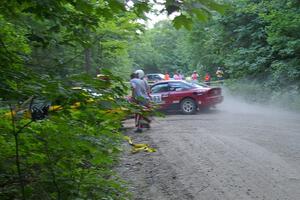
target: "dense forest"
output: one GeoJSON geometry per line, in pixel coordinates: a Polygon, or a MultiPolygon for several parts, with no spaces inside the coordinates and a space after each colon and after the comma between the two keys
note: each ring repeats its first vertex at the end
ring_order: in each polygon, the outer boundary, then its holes
{"type": "Polygon", "coordinates": [[[175,19],[158,22],[152,29],[147,28],[139,19],[147,19],[146,13],[153,10],[154,1],[84,0],[1,0],[0,5],[0,133],[0,199],[129,199],[131,195],[126,192],[126,185],[112,169],[118,159],[122,137],[121,126],[124,119],[132,113],[139,112],[140,108],[127,102],[124,97],[127,93],[128,87],[125,83],[133,70],[140,69],[153,73],[180,70],[187,76],[195,69],[203,76],[206,71],[214,75],[218,66],[225,70],[226,86],[232,91],[254,101],[272,102],[279,99],[287,101],[292,108],[300,107],[300,4],[298,0],[276,0],[266,1],[240,0],[224,1],[202,0],[180,1],[175,0],[157,1],[163,8],[157,12],[163,12],[169,15],[175,14],[175,19]]]}
{"type": "Polygon", "coordinates": [[[141,41],[138,41],[133,48],[130,55],[134,58],[134,64],[138,67],[146,69],[149,72],[159,72],[164,73],[167,71],[172,74],[178,69],[188,77],[195,69],[204,78],[205,73],[208,72],[215,78],[215,73],[218,67],[222,67],[226,73],[227,85],[233,93],[238,94],[251,101],[268,102],[280,102],[286,105],[288,103],[292,108],[300,107],[299,91],[300,89],[300,15],[299,1],[293,0],[254,1],[240,0],[235,0],[224,14],[216,13],[211,16],[204,17],[205,22],[196,21],[193,26],[188,29],[176,29],[170,21],[162,21],[156,24],[154,28],[146,31],[141,37],[141,41]]]}

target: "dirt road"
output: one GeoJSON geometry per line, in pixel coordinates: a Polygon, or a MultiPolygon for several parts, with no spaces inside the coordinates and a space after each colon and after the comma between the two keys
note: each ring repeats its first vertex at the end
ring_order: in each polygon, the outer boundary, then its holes
{"type": "MultiPolygon", "coordinates": [[[[124,145],[126,149],[118,169],[121,176],[130,183],[130,190],[134,195],[134,199],[151,200],[242,200],[250,199],[267,200],[300,200],[300,115],[241,103],[228,97],[223,104],[213,111],[194,115],[168,115],[164,118],[156,118],[151,130],[138,134],[131,131],[127,132],[135,142],[147,143],[156,148],[158,152],[152,153],[144,153],[131,154],[129,145],[124,145]]],[[[133,126],[131,122],[126,126],[133,126]]]]}

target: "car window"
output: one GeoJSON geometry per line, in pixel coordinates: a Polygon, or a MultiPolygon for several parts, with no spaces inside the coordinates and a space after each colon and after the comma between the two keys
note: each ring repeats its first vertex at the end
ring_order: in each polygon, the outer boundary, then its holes
{"type": "Polygon", "coordinates": [[[154,80],[153,81],[159,80],[163,80],[164,79],[164,75],[160,74],[148,74],[147,76],[148,80],[152,80],[150,81],[154,80]]]}
{"type": "Polygon", "coordinates": [[[192,88],[192,86],[184,83],[182,82],[171,82],[169,83],[170,87],[170,91],[181,91],[186,90],[192,88]]]}
{"type": "Polygon", "coordinates": [[[152,80],[152,75],[147,75],[147,78],[150,80],[152,80]]]}
{"type": "Polygon", "coordinates": [[[161,80],[161,78],[157,75],[149,75],[146,77],[150,80],[161,80]]]}
{"type": "Polygon", "coordinates": [[[157,75],[154,75],[155,76],[152,78],[157,79],[159,80],[161,78],[157,75]]]}
{"type": "Polygon", "coordinates": [[[158,84],[152,87],[151,89],[152,93],[156,93],[167,92],[169,91],[169,87],[168,83],[164,83],[162,84],[158,84]]]}

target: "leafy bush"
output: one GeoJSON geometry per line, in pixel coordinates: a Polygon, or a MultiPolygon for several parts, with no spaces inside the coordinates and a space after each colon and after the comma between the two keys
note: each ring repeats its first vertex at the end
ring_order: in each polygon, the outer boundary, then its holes
{"type": "Polygon", "coordinates": [[[270,82],[259,82],[251,81],[243,79],[243,80],[226,80],[226,86],[229,90],[232,95],[240,97],[246,101],[252,103],[259,103],[272,105],[283,108],[294,110],[300,110],[300,93],[299,88],[295,85],[291,85],[284,88],[280,88],[270,84],[270,82]]]}
{"type": "Polygon", "coordinates": [[[60,102],[60,107],[55,111],[50,111],[49,115],[43,120],[33,120],[25,115],[19,115],[18,108],[10,102],[11,112],[6,108],[1,109],[0,132],[0,160],[0,183],[1,187],[0,194],[1,199],[128,199],[125,185],[116,175],[112,169],[117,161],[117,156],[120,151],[121,127],[121,121],[131,112],[128,108],[132,107],[122,97],[125,93],[126,87],[122,85],[121,80],[106,71],[106,75],[110,77],[109,80],[96,80],[79,77],[73,77],[73,81],[84,80],[85,87],[91,88],[99,95],[93,96],[84,90],[75,91],[67,87],[58,95],[59,91],[54,97],[49,96],[52,102],[60,102]]]}

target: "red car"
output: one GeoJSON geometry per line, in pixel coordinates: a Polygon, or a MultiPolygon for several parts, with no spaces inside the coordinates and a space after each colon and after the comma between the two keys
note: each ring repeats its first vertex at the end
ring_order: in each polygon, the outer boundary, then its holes
{"type": "Polygon", "coordinates": [[[151,95],[153,103],[159,104],[161,109],[172,110],[170,109],[181,110],[185,114],[191,114],[195,113],[198,109],[205,108],[209,108],[223,101],[222,90],[218,87],[212,88],[206,85],[202,84],[194,83],[190,83],[185,81],[177,80],[170,80],[168,81],[162,81],[154,84],[151,88],[151,95]]]}

